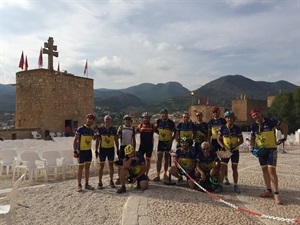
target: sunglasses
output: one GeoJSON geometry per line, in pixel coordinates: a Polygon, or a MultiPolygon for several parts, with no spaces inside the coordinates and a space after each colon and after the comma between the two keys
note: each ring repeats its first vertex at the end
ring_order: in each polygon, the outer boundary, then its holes
{"type": "Polygon", "coordinates": [[[201,150],[206,151],[210,150],[210,148],[209,148],[205,148],[201,150]]]}
{"type": "Polygon", "coordinates": [[[215,110],[215,111],[212,112],[215,113],[220,112],[218,111],[215,110]]]}

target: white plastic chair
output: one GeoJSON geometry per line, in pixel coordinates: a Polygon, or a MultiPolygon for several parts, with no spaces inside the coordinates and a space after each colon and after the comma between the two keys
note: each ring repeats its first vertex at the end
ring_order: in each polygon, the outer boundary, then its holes
{"type": "Polygon", "coordinates": [[[31,134],[32,134],[34,139],[40,139],[41,138],[41,134],[40,134],[36,131],[32,131],[31,134]]]}
{"type": "Polygon", "coordinates": [[[10,166],[12,169],[14,165],[14,158],[17,157],[17,151],[18,150],[9,148],[5,148],[0,151],[0,176],[2,176],[4,166],[5,168],[6,166],[6,174],[7,176],[9,174],[9,170],[10,166]]]}
{"type": "Polygon", "coordinates": [[[45,162],[47,173],[48,174],[50,169],[54,169],[54,176],[57,180],[58,175],[58,171],[60,168],[63,179],[64,181],[66,178],[66,171],[65,166],[64,159],[61,155],[59,151],[53,150],[48,150],[50,151],[46,151],[42,152],[42,159],[46,161],[45,162]]]}
{"type": "Polygon", "coordinates": [[[35,175],[35,180],[37,180],[38,176],[38,171],[42,171],[44,175],[44,180],[48,182],[47,172],[45,164],[45,160],[41,159],[36,151],[26,151],[22,152],[19,158],[15,159],[15,164],[13,168],[13,183],[15,179],[15,172],[19,173],[19,170],[24,170],[25,172],[24,171],[25,175],[28,170],[29,181],[32,182],[33,178],[33,175],[35,175]]]}
{"type": "Polygon", "coordinates": [[[5,217],[6,223],[7,225],[16,224],[16,215],[15,211],[16,201],[18,190],[18,188],[20,184],[23,177],[25,177],[25,174],[23,174],[14,184],[10,192],[6,197],[0,198],[0,202],[4,202],[3,201],[10,203],[9,204],[3,205],[1,203],[0,208],[0,215],[5,217]],[[13,224],[12,221],[12,215],[13,217],[13,224]]]}
{"type": "Polygon", "coordinates": [[[55,139],[53,138],[57,135],[53,132],[50,132],[49,134],[52,140],[53,139],[55,139]]]}
{"type": "Polygon", "coordinates": [[[73,156],[73,151],[71,150],[61,150],[60,153],[61,155],[64,159],[65,170],[68,171],[66,170],[70,170],[72,171],[72,175],[74,176],[76,175],[75,170],[76,169],[78,165],[77,161],[73,156]]]}

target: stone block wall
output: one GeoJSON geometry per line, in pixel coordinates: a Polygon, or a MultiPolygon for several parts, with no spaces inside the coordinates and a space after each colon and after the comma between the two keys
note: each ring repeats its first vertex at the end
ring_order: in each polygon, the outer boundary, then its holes
{"type": "Polygon", "coordinates": [[[93,112],[94,104],[93,79],[82,77],[78,77],[68,73],[59,73],[46,69],[34,69],[36,70],[21,71],[16,74],[16,104],[15,125],[16,129],[23,129],[40,128],[42,135],[47,131],[54,132],[63,132],[65,128],[65,121],[68,120],[72,123],[71,129],[74,130],[78,123],[78,127],[85,122],[85,114],[93,112]]]}
{"type": "Polygon", "coordinates": [[[12,129],[0,130],[0,137],[4,138],[4,140],[8,140],[23,139],[32,139],[33,137],[31,133],[33,131],[38,131],[36,132],[41,133],[41,131],[37,128],[35,129],[12,129]]]}
{"type": "MultiPolygon", "coordinates": [[[[189,107],[189,114],[192,121],[195,122],[197,121],[196,114],[198,112],[202,112],[203,114],[203,121],[207,122],[213,117],[212,108],[215,106],[199,105],[193,105],[189,107]]],[[[223,117],[224,111],[224,107],[220,107],[221,111],[221,117],[223,117]]]]}
{"type": "Polygon", "coordinates": [[[258,100],[242,99],[238,99],[236,100],[232,100],[232,110],[235,114],[237,118],[236,123],[238,125],[244,127],[249,127],[254,122],[252,116],[251,118],[250,111],[254,108],[260,108],[267,109],[267,101],[265,100],[258,100]]]}
{"type": "Polygon", "coordinates": [[[268,96],[267,101],[267,107],[271,107],[272,104],[275,99],[276,96],[268,96]]]}

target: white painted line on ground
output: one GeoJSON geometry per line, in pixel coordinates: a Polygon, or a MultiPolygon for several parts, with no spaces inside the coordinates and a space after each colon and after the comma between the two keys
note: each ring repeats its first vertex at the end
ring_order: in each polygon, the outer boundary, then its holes
{"type": "Polygon", "coordinates": [[[122,225],[138,225],[138,210],[139,204],[138,197],[136,196],[129,196],[124,206],[124,209],[122,215],[122,225]]]}

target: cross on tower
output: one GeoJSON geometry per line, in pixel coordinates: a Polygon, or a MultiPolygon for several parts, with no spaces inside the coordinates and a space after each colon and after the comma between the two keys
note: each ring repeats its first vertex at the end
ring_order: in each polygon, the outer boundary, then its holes
{"type": "Polygon", "coordinates": [[[54,43],[53,37],[49,37],[48,40],[48,42],[44,42],[43,54],[48,54],[48,68],[49,70],[53,70],[53,56],[58,57],[58,52],[54,52],[57,51],[57,46],[52,44],[54,43]]]}

